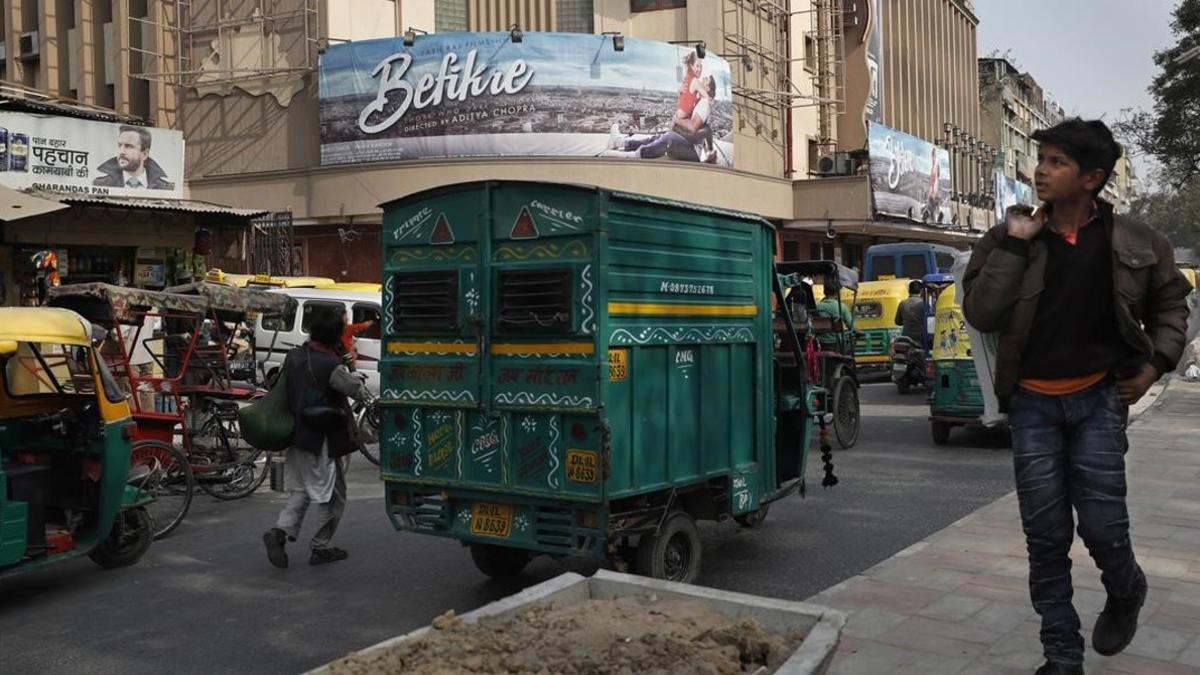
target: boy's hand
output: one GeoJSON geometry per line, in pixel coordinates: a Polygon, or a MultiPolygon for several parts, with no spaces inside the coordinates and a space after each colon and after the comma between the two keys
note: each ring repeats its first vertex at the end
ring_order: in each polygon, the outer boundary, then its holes
{"type": "Polygon", "coordinates": [[[1151,363],[1144,363],[1136,374],[1126,379],[1117,379],[1116,385],[1119,401],[1125,405],[1132,405],[1141,399],[1159,377],[1157,369],[1151,363]]]}
{"type": "Polygon", "coordinates": [[[1006,210],[1006,227],[1009,235],[1024,240],[1031,240],[1041,231],[1046,222],[1046,215],[1044,210],[1039,210],[1035,212],[1033,208],[1027,205],[1013,205],[1006,210]]]}

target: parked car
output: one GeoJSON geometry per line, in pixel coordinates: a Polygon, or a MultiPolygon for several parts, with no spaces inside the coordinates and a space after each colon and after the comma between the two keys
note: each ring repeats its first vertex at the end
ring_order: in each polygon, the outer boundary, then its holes
{"type": "Polygon", "coordinates": [[[380,326],[382,297],[380,293],[335,289],[297,288],[282,288],[269,292],[285,294],[297,300],[297,308],[294,314],[277,317],[260,317],[255,324],[255,348],[256,360],[268,383],[273,383],[286,355],[290,350],[308,339],[308,329],[314,309],[321,306],[339,305],[345,308],[348,323],[354,324],[372,320],[376,323],[357,338],[355,344],[358,355],[357,368],[367,375],[367,386],[375,396],[379,391],[380,326]]]}

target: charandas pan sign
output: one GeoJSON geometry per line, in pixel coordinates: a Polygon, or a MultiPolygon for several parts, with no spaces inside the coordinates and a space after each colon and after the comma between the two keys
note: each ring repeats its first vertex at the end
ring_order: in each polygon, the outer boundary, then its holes
{"type": "Polygon", "coordinates": [[[514,44],[508,32],[452,33],[418,36],[410,48],[398,37],[334,45],[322,56],[319,70],[322,165],[428,158],[496,156],[610,156],[637,159],[668,159],[733,166],[731,77],[728,63],[711,53],[700,59],[692,47],[627,38],[620,53],[609,36],[560,33],[525,33],[522,42],[514,44]]]}
{"type": "Polygon", "coordinates": [[[948,151],[924,140],[879,124],[869,124],[869,139],[870,181],[876,213],[934,225],[948,227],[952,220],[950,159],[948,151]]]}

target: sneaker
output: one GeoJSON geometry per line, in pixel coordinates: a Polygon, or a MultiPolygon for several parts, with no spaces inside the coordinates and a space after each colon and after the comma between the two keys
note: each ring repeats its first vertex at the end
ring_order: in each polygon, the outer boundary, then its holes
{"type": "Polygon", "coordinates": [[[613,123],[610,128],[610,133],[608,145],[608,148],[612,150],[623,150],[624,142],[624,135],[620,132],[619,123],[613,123]]]}
{"type": "Polygon", "coordinates": [[[1148,588],[1144,580],[1138,586],[1135,596],[1128,598],[1118,598],[1108,597],[1104,609],[1097,619],[1093,631],[1093,646],[1096,652],[1105,656],[1115,655],[1125,649],[1136,635],[1138,617],[1147,595],[1148,588]]]}
{"type": "Polygon", "coordinates": [[[285,550],[287,538],[286,534],[281,530],[277,528],[272,528],[263,534],[263,539],[267,552],[268,557],[271,563],[278,568],[285,569],[288,567],[288,557],[285,550]]]}
{"type": "Polygon", "coordinates": [[[309,561],[309,565],[316,565],[345,560],[348,556],[348,552],[342,548],[332,547],[316,548],[312,549],[309,561]]]}
{"type": "Polygon", "coordinates": [[[1052,661],[1048,661],[1035,671],[1035,675],[1083,675],[1084,671],[1082,665],[1076,664],[1068,664],[1052,661]]]}

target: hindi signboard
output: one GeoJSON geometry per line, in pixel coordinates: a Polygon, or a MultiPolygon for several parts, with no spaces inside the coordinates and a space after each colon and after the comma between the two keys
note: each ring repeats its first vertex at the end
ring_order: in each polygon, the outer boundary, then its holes
{"type": "Polygon", "coordinates": [[[950,159],[948,151],[924,140],[879,124],[869,124],[870,181],[876,213],[903,218],[918,222],[948,227],[952,221],[950,159]]]}
{"type": "Polygon", "coordinates": [[[17,189],[39,189],[58,193],[136,197],[183,198],[184,143],[181,131],[41,114],[0,112],[0,184],[17,189]]]}
{"type": "Polygon", "coordinates": [[[321,160],[324,165],[429,158],[496,156],[609,156],[646,159],[663,158],[732,166],[735,152],[732,137],[732,88],[729,63],[710,53],[701,59],[693,47],[623,37],[623,51],[615,51],[612,36],[565,33],[524,33],[522,41],[514,44],[508,32],[455,33],[420,35],[409,48],[400,37],[331,45],[320,61],[321,160]]]}

